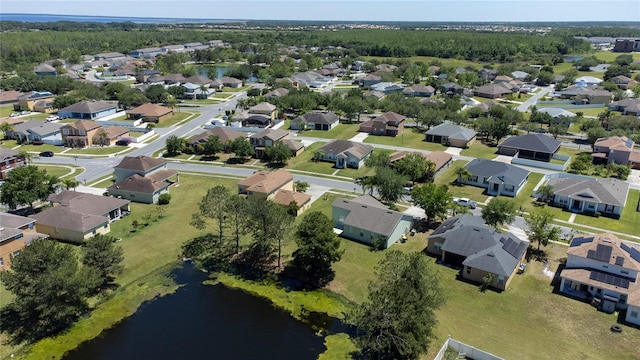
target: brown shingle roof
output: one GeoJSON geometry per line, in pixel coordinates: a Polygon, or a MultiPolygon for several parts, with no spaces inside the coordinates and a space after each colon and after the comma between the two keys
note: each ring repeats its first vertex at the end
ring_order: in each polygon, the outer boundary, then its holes
{"type": "Polygon", "coordinates": [[[224,144],[229,140],[233,141],[235,139],[239,137],[245,137],[248,135],[242,132],[222,127],[213,127],[215,128],[205,130],[205,131],[197,135],[192,136],[188,141],[189,144],[194,144],[199,142],[204,141],[211,136],[217,136],[221,143],[224,144]]]}
{"type": "Polygon", "coordinates": [[[123,127],[117,126],[111,126],[113,127],[106,128],[105,131],[109,139],[112,140],[125,135],[129,133],[129,129],[123,127]]]}
{"type": "Polygon", "coordinates": [[[82,232],[84,233],[96,227],[103,225],[109,221],[107,217],[98,215],[86,214],[74,212],[66,206],[57,206],[48,209],[40,213],[30,216],[37,220],[38,224],[69,230],[82,232]]]}
{"type": "Polygon", "coordinates": [[[262,193],[270,193],[286,184],[294,179],[291,173],[284,169],[280,169],[273,172],[260,171],[255,173],[251,176],[239,182],[237,185],[247,187],[247,191],[262,193]]]}
{"type": "Polygon", "coordinates": [[[300,207],[310,201],[311,197],[310,195],[299,192],[296,192],[289,190],[282,189],[277,192],[273,200],[274,202],[285,206],[289,205],[294,200],[298,207],[300,207]]]}
{"type": "Polygon", "coordinates": [[[146,171],[160,166],[166,164],[166,160],[162,159],[145,156],[138,156],[134,157],[126,156],[115,168],[132,170],[137,171],[146,171]]]}
{"type": "Polygon", "coordinates": [[[121,190],[134,192],[148,194],[153,194],[157,191],[164,188],[168,187],[170,185],[168,182],[155,180],[151,177],[144,177],[137,174],[135,174],[123,180],[108,187],[109,190],[121,190]]]}
{"type": "Polygon", "coordinates": [[[171,112],[172,112],[172,109],[167,107],[151,103],[147,103],[134,108],[127,111],[128,114],[136,114],[144,116],[162,116],[171,112]]]}
{"type": "Polygon", "coordinates": [[[102,125],[94,121],[82,120],[78,120],[74,122],[66,125],[65,125],[76,129],[79,130],[89,131],[102,127],[102,125]]]}
{"type": "Polygon", "coordinates": [[[391,163],[397,162],[398,161],[410,154],[417,154],[422,156],[426,159],[433,162],[435,165],[436,172],[438,170],[452,159],[452,155],[448,153],[440,151],[435,151],[431,153],[427,154],[416,152],[403,151],[399,151],[390,155],[389,159],[391,163]]]}
{"type": "MultiPolygon", "coordinates": [[[[53,203],[57,203],[62,207],[70,209],[72,212],[80,214],[101,215],[107,214],[110,211],[127,205],[130,201],[116,198],[108,197],[73,191],[63,191],[57,194],[52,194],[47,199],[53,203]]],[[[58,208],[60,206],[54,206],[54,208],[58,208]]]]}
{"type": "Polygon", "coordinates": [[[94,113],[102,111],[107,109],[116,108],[117,106],[116,104],[111,102],[97,101],[88,101],[84,100],[59,110],[59,112],[87,113],[94,113]]]}

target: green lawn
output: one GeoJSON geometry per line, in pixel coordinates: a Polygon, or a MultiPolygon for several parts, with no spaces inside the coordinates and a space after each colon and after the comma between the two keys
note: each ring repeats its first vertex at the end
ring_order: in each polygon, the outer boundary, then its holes
{"type": "Polygon", "coordinates": [[[463,160],[455,160],[451,166],[434,181],[437,184],[449,186],[449,191],[453,197],[462,197],[469,198],[478,202],[484,202],[487,200],[488,196],[484,193],[486,189],[468,185],[458,185],[456,181],[457,177],[454,170],[459,166],[463,166],[468,162],[463,160]]]}
{"type": "Polygon", "coordinates": [[[225,87],[220,91],[223,92],[231,92],[235,93],[245,91],[247,91],[253,87],[250,85],[246,85],[238,88],[233,88],[225,87]]]}
{"type": "Polygon", "coordinates": [[[603,106],[603,107],[590,108],[576,109],[567,109],[570,111],[574,112],[574,113],[579,111],[583,113],[584,116],[597,116],[601,113],[605,112],[607,108],[603,106]]]}
{"type": "Polygon", "coordinates": [[[340,124],[332,129],[328,131],[315,130],[307,131],[303,131],[299,133],[300,136],[307,137],[311,137],[329,139],[338,139],[347,140],[358,134],[359,124],[340,124]]]}
{"type": "Polygon", "coordinates": [[[339,169],[334,168],[334,163],[318,161],[313,161],[314,151],[326,143],[320,142],[315,142],[306,148],[304,152],[294,158],[288,159],[287,168],[294,170],[305,171],[329,175],[339,169]]]}
{"type": "Polygon", "coordinates": [[[79,149],[72,149],[66,152],[65,151],[65,155],[109,155],[114,154],[120,152],[124,150],[128,150],[130,151],[134,149],[126,146],[113,145],[115,146],[97,147],[90,147],[79,149]]]}
{"type": "Polygon", "coordinates": [[[172,126],[186,120],[188,118],[190,120],[196,117],[201,115],[201,113],[197,111],[186,111],[183,109],[182,111],[175,113],[174,111],[174,115],[168,119],[159,123],[154,127],[160,128],[164,128],[172,126]]]}
{"type": "Polygon", "coordinates": [[[56,176],[61,179],[72,178],[79,174],[83,171],[83,168],[79,166],[64,165],[55,165],[37,164],[37,168],[46,170],[47,174],[56,176]]]}
{"type": "Polygon", "coordinates": [[[16,112],[13,107],[13,105],[2,105],[4,106],[0,106],[0,117],[9,117],[11,113],[12,113],[16,112]]]}
{"type": "Polygon", "coordinates": [[[403,147],[433,151],[442,151],[446,150],[446,147],[440,144],[433,143],[424,141],[425,137],[423,131],[412,129],[405,129],[402,135],[394,137],[386,136],[378,136],[370,135],[363,141],[366,143],[378,144],[385,145],[403,147]]]}
{"type": "Polygon", "coordinates": [[[494,159],[497,157],[497,147],[493,146],[489,146],[478,140],[477,140],[469,148],[461,150],[461,155],[473,157],[477,158],[494,159]]]}
{"type": "Polygon", "coordinates": [[[18,146],[18,144],[16,140],[0,140],[0,145],[5,148],[14,148],[14,147],[18,146]]]}
{"type": "Polygon", "coordinates": [[[640,198],[640,191],[636,190],[630,190],[628,196],[625,208],[623,209],[621,217],[618,219],[614,219],[602,216],[598,218],[585,215],[577,215],[574,221],[574,223],[586,225],[610,230],[635,235],[639,235],[640,213],[636,211],[636,207],[640,198]]]}
{"type": "Polygon", "coordinates": [[[33,153],[39,153],[45,151],[52,151],[55,153],[59,153],[65,150],[65,148],[61,146],[58,146],[46,144],[38,145],[26,144],[20,146],[19,151],[25,151],[33,153]]]}

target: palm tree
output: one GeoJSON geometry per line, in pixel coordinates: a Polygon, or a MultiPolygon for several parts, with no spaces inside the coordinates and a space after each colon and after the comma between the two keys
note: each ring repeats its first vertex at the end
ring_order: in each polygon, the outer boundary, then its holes
{"type": "Polygon", "coordinates": [[[13,124],[6,122],[4,122],[0,124],[0,130],[3,134],[3,138],[6,139],[8,139],[8,133],[13,131],[14,129],[14,128],[13,124]]]}
{"type": "Polygon", "coordinates": [[[99,134],[100,142],[101,146],[104,146],[108,137],[107,131],[103,129],[99,134]]]}
{"type": "Polygon", "coordinates": [[[457,177],[457,182],[460,183],[461,183],[463,178],[467,178],[473,175],[472,174],[467,168],[466,168],[462,166],[457,166],[455,170],[455,174],[459,177],[457,177]]]}
{"type": "Polygon", "coordinates": [[[79,184],[79,182],[78,181],[72,178],[62,179],[62,184],[64,188],[64,189],[69,190],[72,188],[73,188],[74,192],[79,184]]]}
{"type": "Polygon", "coordinates": [[[32,154],[28,152],[25,150],[20,150],[18,154],[19,157],[23,158],[27,166],[31,164],[32,157],[32,154]]]}
{"type": "Polygon", "coordinates": [[[547,184],[539,187],[537,192],[539,195],[541,200],[545,202],[549,200],[550,198],[554,196],[554,191],[553,186],[547,184]]]}

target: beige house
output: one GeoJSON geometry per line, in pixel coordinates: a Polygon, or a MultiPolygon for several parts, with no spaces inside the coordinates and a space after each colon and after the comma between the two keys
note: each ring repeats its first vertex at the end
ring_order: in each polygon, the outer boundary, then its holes
{"type": "Polygon", "coordinates": [[[248,197],[252,197],[256,196],[260,197],[264,197],[270,200],[274,198],[279,190],[285,190],[294,191],[293,176],[290,172],[284,169],[280,169],[274,172],[262,171],[256,172],[251,176],[243,180],[238,183],[238,194],[245,195],[248,197]]]}
{"type": "Polygon", "coordinates": [[[93,140],[101,138],[100,134],[103,132],[102,125],[93,121],[83,120],[78,120],[74,122],[66,124],[61,128],[63,143],[69,147],[84,147],[93,145],[93,140]]]}
{"type": "Polygon", "coordinates": [[[277,110],[276,106],[266,102],[263,102],[249,108],[248,111],[249,114],[258,114],[267,116],[272,120],[276,119],[277,117],[277,110]]]}
{"type": "Polygon", "coordinates": [[[120,199],[72,191],[64,191],[58,194],[51,195],[48,199],[53,206],[50,208],[32,216],[36,221],[36,228],[37,232],[45,234],[53,239],[75,243],[81,243],[85,240],[98,234],[106,234],[110,232],[110,222],[117,220],[129,212],[129,200],[120,199]]]}
{"type": "Polygon", "coordinates": [[[173,110],[167,107],[151,103],[147,103],[126,111],[127,117],[130,119],[141,119],[145,122],[159,123],[172,117],[173,115],[173,110]]]}
{"type": "Polygon", "coordinates": [[[630,165],[634,169],[640,169],[640,151],[634,149],[635,143],[633,140],[623,136],[613,136],[605,138],[600,138],[594,143],[592,156],[594,163],[598,163],[630,165]]]}
{"type": "Polygon", "coordinates": [[[301,214],[309,208],[311,204],[311,195],[300,192],[283,189],[278,190],[273,199],[274,202],[283,206],[289,206],[293,202],[295,202],[298,209],[296,213],[296,216],[301,214]]]}
{"type": "Polygon", "coordinates": [[[36,232],[35,223],[35,219],[2,212],[0,216],[0,271],[10,268],[12,259],[19,254],[26,246],[30,245],[32,241],[38,238],[45,238],[49,236],[36,232]]]}

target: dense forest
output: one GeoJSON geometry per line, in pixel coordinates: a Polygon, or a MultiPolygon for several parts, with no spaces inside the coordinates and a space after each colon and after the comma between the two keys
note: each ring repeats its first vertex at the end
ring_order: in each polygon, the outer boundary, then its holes
{"type": "Polygon", "coordinates": [[[6,71],[14,70],[19,64],[32,65],[49,59],[64,58],[65,54],[73,50],[85,54],[113,51],[126,53],[137,48],[192,42],[203,42],[213,39],[219,39],[237,46],[250,43],[280,45],[335,46],[349,49],[357,55],[391,57],[430,56],[444,58],[454,58],[489,62],[534,61],[544,63],[551,62],[555,63],[562,62],[562,55],[588,52],[590,48],[587,42],[573,38],[573,34],[583,34],[582,30],[564,29],[544,35],[525,33],[503,33],[462,30],[453,31],[433,30],[349,29],[331,31],[313,30],[253,30],[187,29],[157,25],[141,25],[128,22],[122,23],[73,23],[69,22],[33,23],[0,22],[0,26],[4,31],[0,36],[0,56],[1,70],[6,71]],[[29,23],[32,30],[24,29],[29,23]]]}

